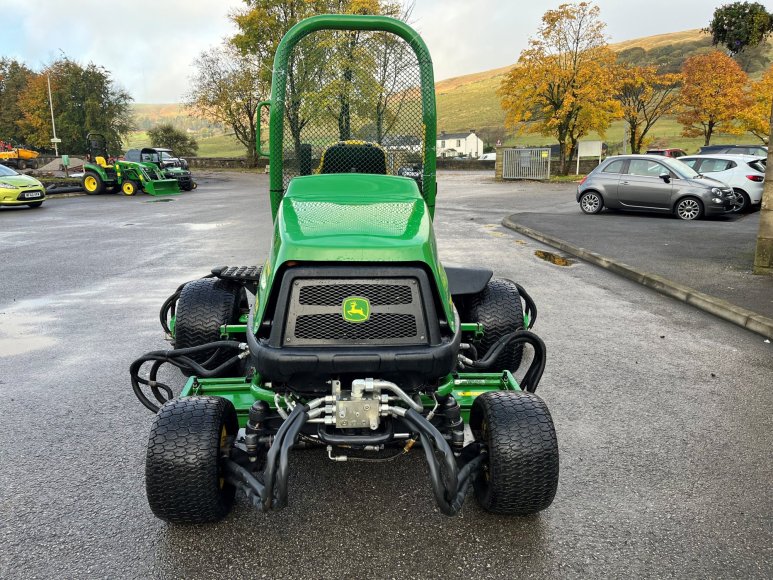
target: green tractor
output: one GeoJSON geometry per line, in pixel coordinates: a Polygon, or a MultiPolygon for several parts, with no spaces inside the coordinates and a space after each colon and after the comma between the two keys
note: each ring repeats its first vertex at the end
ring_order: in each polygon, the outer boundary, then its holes
{"type": "Polygon", "coordinates": [[[538,313],[533,301],[518,283],[493,277],[491,269],[440,264],[434,235],[436,114],[432,63],[425,44],[413,29],[401,21],[379,16],[319,15],[296,24],[281,40],[275,57],[270,112],[270,196],[275,236],[263,266],[221,266],[203,278],[182,284],[163,304],[159,318],[174,349],[149,352],[130,365],[131,386],[141,403],[155,414],[148,443],[145,468],[147,497],[153,514],[172,523],[209,523],[227,516],[238,490],[261,511],[277,510],[288,504],[289,456],[294,447],[317,448],[333,461],[395,461],[413,452],[425,455],[434,499],[442,514],[458,514],[470,488],[483,509],[498,514],[529,515],[549,507],[558,488],[559,458],[555,428],[545,402],[534,394],[545,368],[545,344],[531,329],[538,313]],[[158,379],[165,363],[177,367],[188,378],[179,394],[158,379]],[[419,145],[422,158],[421,180],[395,175],[419,145]],[[304,124],[294,122],[298,114],[308,115],[304,124]],[[378,76],[387,68],[394,76],[378,76]]]}
{"type": "Polygon", "coordinates": [[[84,174],[82,178],[82,188],[88,195],[97,195],[106,191],[115,192],[120,192],[127,196],[132,196],[139,192],[144,192],[154,196],[175,195],[180,193],[180,188],[176,179],[167,179],[154,164],[115,160],[112,164],[108,163],[107,144],[105,137],[98,133],[88,133],[87,138],[87,146],[88,162],[84,164],[84,174]]]}

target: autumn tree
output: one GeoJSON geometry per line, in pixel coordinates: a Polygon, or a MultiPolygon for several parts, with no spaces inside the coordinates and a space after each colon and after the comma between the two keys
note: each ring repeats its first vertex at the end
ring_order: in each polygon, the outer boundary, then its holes
{"type": "Polygon", "coordinates": [[[751,133],[765,143],[768,143],[769,135],[771,131],[770,120],[770,112],[773,105],[773,65],[764,74],[759,81],[752,83],[750,92],[749,105],[745,110],[740,113],[739,118],[742,128],[751,133]]]}
{"type": "Polygon", "coordinates": [[[84,67],[78,63],[65,57],[54,62],[30,80],[18,100],[21,117],[18,124],[28,144],[38,147],[50,147],[50,140],[53,134],[49,109],[47,78],[50,78],[53,106],[57,135],[62,141],[62,150],[82,151],[86,134],[90,131],[102,133],[106,137],[109,151],[121,151],[123,137],[135,127],[130,108],[131,96],[124,90],[116,86],[107,70],[92,63],[84,67]]]}
{"type": "Polygon", "coordinates": [[[191,81],[191,89],[185,98],[185,104],[196,115],[221,124],[231,129],[235,137],[245,148],[250,165],[254,166],[257,160],[256,141],[257,108],[260,102],[266,99],[270,91],[270,85],[261,67],[261,62],[241,52],[229,42],[225,42],[220,46],[202,52],[195,64],[196,71],[191,81]]]}
{"type": "Polygon", "coordinates": [[[25,64],[12,59],[0,58],[0,141],[23,143],[24,136],[19,127],[18,122],[22,116],[18,101],[34,74],[25,64]]]}
{"type": "Polygon", "coordinates": [[[535,39],[530,39],[528,48],[521,53],[517,66],[512,69],[502,82],[498,92],[506,117],[506,125],[520,131],[556,137],[559,145],[560,172],[566,174],[569,161],[575,153],[579,139],[594,130],[603,136],[611,121],[620,115],[620,106],[614,97],[617,81],[615,77],[615,53],[608,48],[604,35],[605,24],[599,19],[599,8],[586,2],[574,4],[562,4],[555,10],[549,10],[542,16],[542,24],[535,39]]]}
{"type": "Polygon", "coordinates": [[[199,147],[196,139],[188,135],[183,131],[179,130],[170,124],[162,124],[154,127],[147,132],[153,147],[172,149],[175,154],[179,156],[191,156],[195,155],[199,147]]]}
{"type": "Polygon", "coordinates": [[[739,134],[742,130],[736,120],[740,112],[746,108],[748,101],[745,91],[748,78],[735,60],[719,51],[714,51],[709,53],[694,56],[686,60],[682,68],[683,82],[680,102],[681,108],[677,118],[678,122],[683,125],[682,135],[689,137],[703,136],[705,145],[709,145],[714,133],[739,134]]]}
{"type": "Polygon", "coordinates": [[[650,130],[664,115],[668,115],[673,112],[679,101],[679,88],[682,76],[675,74],[658,74],[657,68],[653,66],[638,66],[622,65],[618,71],[618,78],[621,79],[615,96],[620,103],[623,113],[623,117],[628,126],[629,132],[629,139],[632,153],[639,153],[644,145],[646,136],[650,130]]]}

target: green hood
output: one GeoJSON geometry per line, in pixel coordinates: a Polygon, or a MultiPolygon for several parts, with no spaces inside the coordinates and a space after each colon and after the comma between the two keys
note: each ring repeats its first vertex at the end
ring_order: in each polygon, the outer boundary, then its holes
{"type": "MultiPolygon", "coordinates": [[[[447,294],[447,279],[438,261],[431,215],[414,179],[404,177],[364,174],[327,174],[292,178],[279,208],[270,256],[261,281],[261,308],[273,283],[274,274],[284,262],[421,262],[427,264],[434,275],[442,294],[447,294]]],[[[450,296],[445,306],[451,314],[450,296]]]]}

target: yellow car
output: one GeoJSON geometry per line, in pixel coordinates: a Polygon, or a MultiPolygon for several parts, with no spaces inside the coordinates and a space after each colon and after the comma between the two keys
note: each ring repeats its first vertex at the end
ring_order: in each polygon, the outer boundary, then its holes
{"type": "Polygon", "coordinates": [[[32,208],[40,207],[45,199],[45,189],[41,182],[29,176],[21,174],[6,166],[0,164],[0,206],[11,206],[26,205],[32,208]]]}

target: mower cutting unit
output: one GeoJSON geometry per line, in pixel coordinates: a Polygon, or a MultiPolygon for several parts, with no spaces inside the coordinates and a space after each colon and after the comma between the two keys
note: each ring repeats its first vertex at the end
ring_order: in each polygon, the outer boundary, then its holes
{"type": "Polygon", "coordinates": [[[141,163],[117,160],[111,164],[106,161],[110,158],[107,153],[106,140],[103,135],[96,133],[89,133],[87,137],[87,149],[89,160],[83,167],[84,171],[82,182],[83,190],[90,195],[97,195],[106,191],[115,192],[120,192],[127,196],[131,196],[143,191],[153,196],[176,195],[180,193],[180,189],[177,179],[166,178],[154,163],[141,163]]]}
{"type": "Polygon", "coordinates": [[[161,323],[175,349],[149,352],[130,366],[132,387],[139,400],[155,414],[147,451],[146,482],[149,507],[159,517],[172,522],[210,522],[226,516],[239,489],[264,512],[288,504],[289,453],[299,446],[324,449],[332,461],[394,461],[420,448],[428,463],[433,496],[441,512],[452,516],[460,510],[471,485],[482,508],[495,513],[527,515],[549,507],[558,484],[558,450],[554,427],[546,404],[534,394],[545,367],[545,345],[531,330],[538,311],[528,294],[513,281],[493,278],[491,270],[440,264],[434,235],[436,118],[432,64],[425,43],[403,22],[380,16],[320,15],[298,23],[284,36],[276,52],[270,109],[270,197],[275,230],[269,255],[262,266],[214,268],[206,277],[183,284],[161,307],[161,323]],[[159,369],[168,362],[189,377],[179,396],[159,380],[159,369]],[[417,155],[413,144],[421,144],[422,172],[420,180],[394,175],[417,155]]]}

